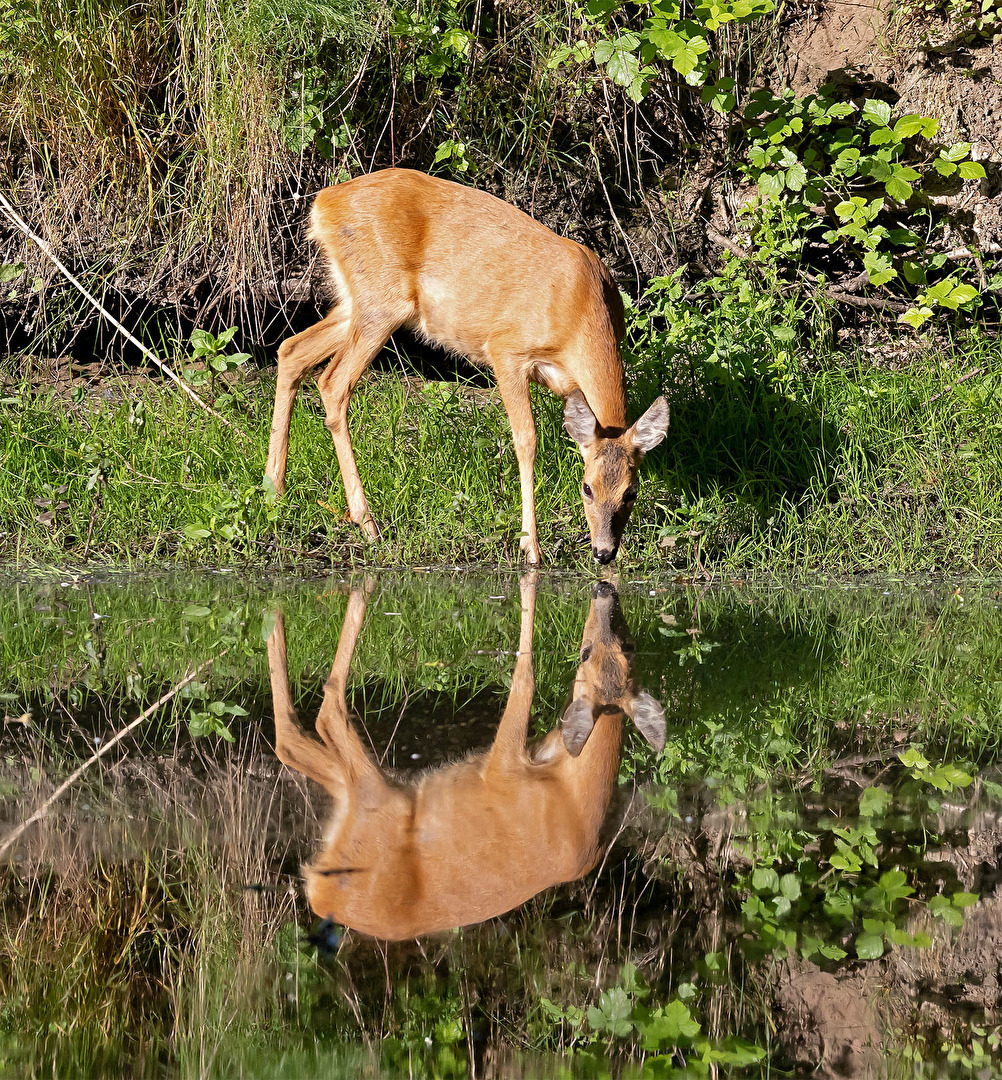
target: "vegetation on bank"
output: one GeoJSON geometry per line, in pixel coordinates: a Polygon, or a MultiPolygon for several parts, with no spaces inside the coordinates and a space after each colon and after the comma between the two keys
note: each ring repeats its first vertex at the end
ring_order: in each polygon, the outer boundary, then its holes
{"type": "MultiPolygon", "coordinates": [[[[768,0],[709,0],[685,7],[661,0],[641,10],[614,0],[573,7],[550,0],[531,15],[454,0],[391,9],[376,0],[227,0],[209,11],[183,0],[8,3],[0,39],[0,118],[10,129],[0,190],[93,291],[147,337],[233,425],[210,418],[157,382],[117,381],[108,367],[53,397],[38,355],[81,348],[96,318],[6,217],[0,227],[0,299],[11,352],[1,369],[0,559],[55,563],[65,560],[288,563],[315,558],[325,566],[515,561],[519,515],[514,455],[497,397],[477,388],[372,375],[357,391],[349,418],[363,479],[384,538],[371,545],[344,521],[343,491],[313,390],[305,389],[295,414],[288,498],[276,504],[261,486],[272,386],[254,360],[316,313],[301,226],[306,197],[324,183],[392,163],[428,169],[494,191],[602,252],[630,287],[629,381],[636,410],[664,390],[674,410],[669,440],[651,457],[623,556],[628,565],[686,573],[996,570],[1001,555],[998,275],[978,230],[999,169],[956,127],[904,105],[897,92],[862,75],[799,93],[782,85],[777,50],[792,16],[768,0]],[[678,217],[690,193],[694,223],[678,217]]],[[[548,564],[587,566],[575,454],[561,431],[558,403],[540,393],[537,483],[541,537],[548,564]]],[[[952,3],[922,8],[904,34],[954,33],[972,47],[990,40],[993,20],[952,3]]]]}
{"type": "MultiPolygon", "coordinates": [[[[997,405],[1002,376],[999,342],[972,333],[950,352],[932,351],[902,360],[881,347],[801,358],[779,319],[737,303],[700,312],[659,292],[657,316],[666,322],[633,359],[631,393],[640,408],[658,386],[666,390],[673,411],[668,440],[649,457],[620,559],[623,568],[703,576],[724,574],[991,573],[1002,567],[1002,426],[997,405]]],[[[82,562],[353,566],[455,564],[517,565],[520,516],[517,468],[504,409],[491,390],[384,374],[369,375],[354,394],[349,421],[363,482],[384,536],[373,543],[347,520],[344,493],[318,393],[306,384],[294,409],[287,494],[278,502],[262,485],[272,399],[270,379],[232,375],[214,401],[232,427],[199,411],[186,396],[165,385],[110,380],[63,395],[10,387],[0,401],[0,559],[22,565],[82,562]]],[[[591,562],[580,501],[580,458],[561,426],[560,401],[542,391],[535,397],[540,443],[536,482],[541,541],[547,566],[589,568],[591,562]]]]}

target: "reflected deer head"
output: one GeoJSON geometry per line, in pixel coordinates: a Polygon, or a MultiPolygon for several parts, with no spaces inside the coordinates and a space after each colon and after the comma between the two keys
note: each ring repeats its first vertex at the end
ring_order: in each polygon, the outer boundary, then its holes
{"type": "Polygon", "coordinates": [[[664,711],[650,695],[636,692],[632,677],[633,648],[614,587],[604,582],[594,586],[571,702],[560,725],[533,745],[527,745],[527,730],[534,689],[532,643],[536,585],[531,574],[523,580],[519,651],[508,699],[492,746],[486,752],[400,783],[384,775],[349,720],[346,695],[348,669],[364,619],[368,593],[361,588],[351,591],[339,645],[316,722],[317,738],[303,731],[291,702],[283,621],[279,615],[268,643],[278,756],[290,767],[319,782],[333,798],[333,812],[325,830],[322,849],[304,868],[307,896],[315,913],[381,939],[397,940],[479,922],[510,910],[548,887],[579,878],[595,865],[601,853],[600,834],[617,778],[624,716],[630,716],[653,747],[664,746],[664,711]]]}

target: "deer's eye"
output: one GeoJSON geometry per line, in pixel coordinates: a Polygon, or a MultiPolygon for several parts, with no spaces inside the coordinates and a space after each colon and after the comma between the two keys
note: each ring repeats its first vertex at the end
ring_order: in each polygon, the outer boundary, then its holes
{"type": "Polygon", "coordinates": [[[581,651],[580,658],[582,663],[588,660],[592,652],[592,645],[588,645],[583,647],[581,651]]]}
{"type": "Polygon", "coordinates": [[[584,483],[582,487],[584,497],[590,500],[593,498],[593,492],[588,483],[584,483]]]}
{"type": "Polygon", "coordinates": [[[631,486],[626,489],[623,496],[623,500],[624,504],[629,504],[635,502],[637,495],[637,489],[631,486]]]}

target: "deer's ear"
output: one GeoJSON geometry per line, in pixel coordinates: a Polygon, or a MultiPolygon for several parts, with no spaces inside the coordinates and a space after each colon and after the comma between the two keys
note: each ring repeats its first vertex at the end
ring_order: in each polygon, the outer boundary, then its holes
{"type": "Polygon", "coordinates": [[[657,399],[634,425],[632,429],[632,438],[634,447],[645,454],[657,446],[666,436],[670,418],[670,410],[666,398],[662,396],[657,399]]]}
{"type": "Polygon", "coordinates": [[[634,724],[654,750],[659,751],[664,748],[666,741],[666,729],[667,725],[664,710],[658,701],[647,691],[643,691],[634,698],[632,705],[634,724]]]}
{"type": "Polygon", "coordinates": [[[595,438],[597,426],[597,421],[583,394],[580,390],[576,389],[566,398],[564,413],[564,428],[573,440],[581,447],[589,445],[595,438]]]}
{"type": "Polygon", "coordinates": [[[583,697],[571,702],[562,719],[562,736],[565,747],[569,755],[576,758],[580,753],[592,732],[595,723],[593,713],[592,704],[589,699],[583,697]]]}

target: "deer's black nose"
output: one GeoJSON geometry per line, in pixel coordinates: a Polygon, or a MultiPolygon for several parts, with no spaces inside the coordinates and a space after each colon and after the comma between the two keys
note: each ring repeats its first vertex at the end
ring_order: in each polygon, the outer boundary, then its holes
{"type": "Polygon", "coordinates": [[[595,560],[602,565],[606,565],[615,559],[618,549],[616,548],[601,550],[597,548],[593,548],[593,552],[595,560]]]}

